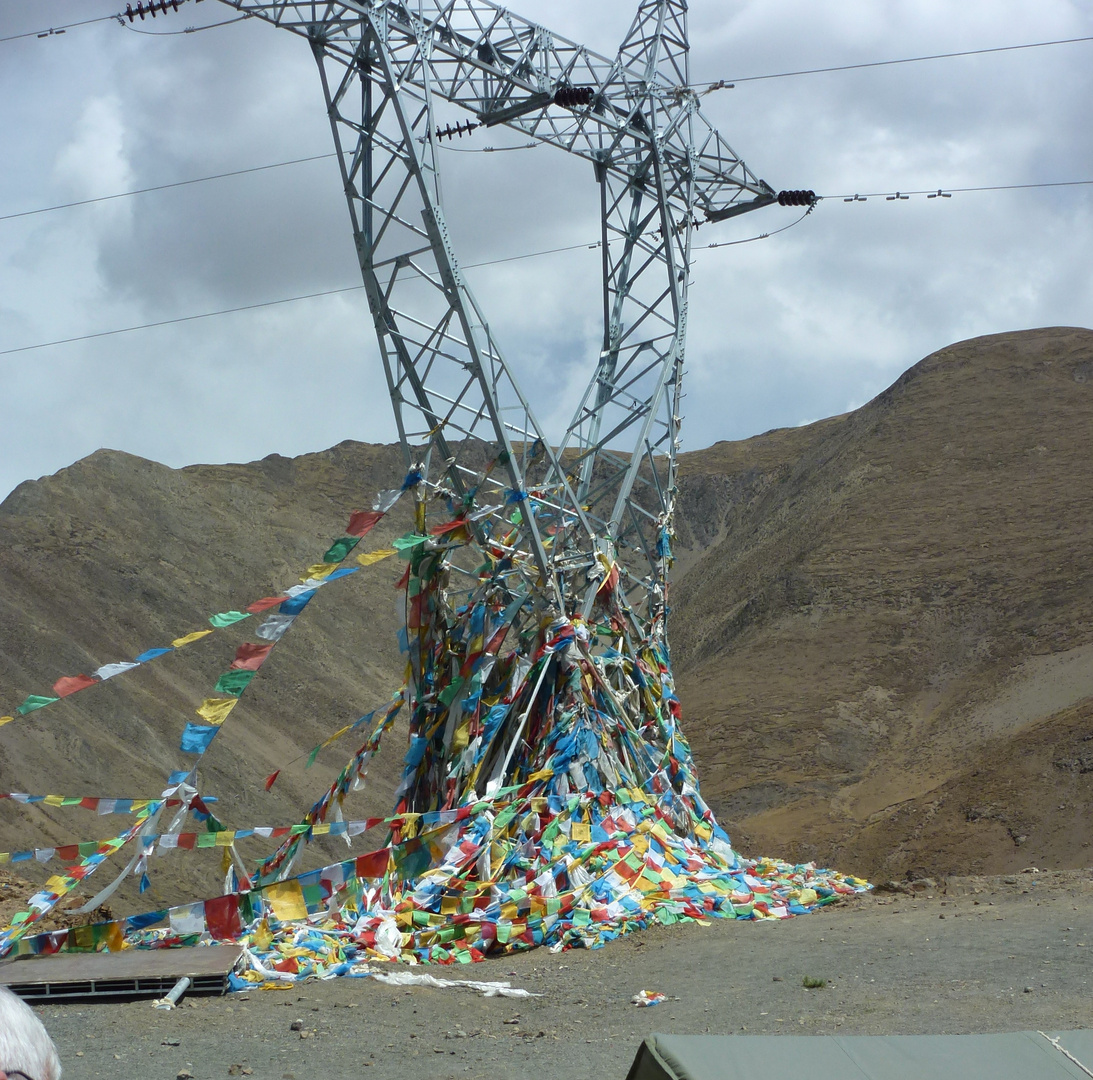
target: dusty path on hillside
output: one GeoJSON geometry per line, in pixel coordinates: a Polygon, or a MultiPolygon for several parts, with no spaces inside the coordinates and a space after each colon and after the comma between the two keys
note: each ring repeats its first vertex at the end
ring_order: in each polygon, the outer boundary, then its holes
{"type": "Polygon", "coordinates": [[[811,1034],[960,1033],[1093,1027],[1093,871],[950,881],[947,892],[869,896],[836,909],[778,924],[726,922],[652,930],[614,943],[602,950],[552,955],[544,950],[458,970],[429,968],[439,976],[505,980],[543,995],[530,1000],[487,999],[463,990],[398,989],[366,979],[311,983],[292,990],[189,1000],[173,1013],[155,1012],[148,1003],[45,1006],[38,1011],[58,1042],[67,1080],[101,1077],[119,1080],[171,1080],[185,1067],[198,1079],[247,1074],[277,1080],[356,1077],[441,1078],[528,1076],[622,1080],[641,1038],[649,1032],[738,1034],[811,1034]],[[643,988],[664,992],[670,1000],[654,1008],[634,1008],[629,998],[643,988]],[[831,980],[822,991],[802,988],[805,975],[831,980]],[[305,1037],[290,1028],[297,1019],[304,1021],[305,1037]]]}

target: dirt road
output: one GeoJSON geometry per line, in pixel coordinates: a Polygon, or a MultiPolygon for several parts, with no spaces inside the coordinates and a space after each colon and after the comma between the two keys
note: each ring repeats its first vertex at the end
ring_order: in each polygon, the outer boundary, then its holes
{"type": "Polygon", "coordinates": [[[459,970],[430,968],[441,977],[505,980],[542,996],[523,1000],[485,998],[468,990],[401,989],[364,979],[312,983],[288,990],[185,1000],[175,1012],[157,1012],[147,1003],[47,1006],[38,1010],[61,1051],[66,1079],[171,1080],[184,1069],[199,1079],[240,1075],[287,1080],[369,1076],[405,1079],[526,1077],[622,1079],[641,1039],[646,1033],[807,1034],[957,1033],[1093,1027],[1093,870],[992,879],[964,879],[918,895],[880,894],[783,923],[723,922],[649,930],[595,951],[552,955],[544,950],[459,970]],[[653,1008],[635,1008],[629,1000],[640,989],[661,991],[669,1000],[653,1008]],[[827,979],[825,989],[804,989],[804,977],[827,979]]]}

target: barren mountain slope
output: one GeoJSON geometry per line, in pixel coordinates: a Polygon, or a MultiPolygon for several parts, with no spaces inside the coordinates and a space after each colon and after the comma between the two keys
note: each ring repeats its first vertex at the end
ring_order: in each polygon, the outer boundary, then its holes
{"type": "Polygon", "coordinates": [[[1093,458],[1093,331],[1057,328],[984,337],[954,345],[923,360],[877,398],[853,414],[685,456],[682,483],[692,502],[700,489],[707,516],[696,536],[693,514],[685,514],[683,541],[692,546],[673,594],[673,655],[704,791],[743,848],[813,858],[883,878],[923,872],[1003,872],[1034,863],[1056,867],[1088,866],[1093,832],[1093,768],[1082,771],[1093,729],[1088,700],[1093,693],[1093,458]]]}
{"type": "MultiPolygon", "coordinates": [[[[1029,864],[1065,867],[1089,864],[1093,729],[1093,585],[1088,560],[1093,511],[1088,441],[1093,428],[1093,332],[1055,328],[963,342],[926,359],[855,414],[686,455],[682,463],[680,537],[671,631],[686,720],[706,793],[745,852],[801,855],[880,877],[947,871],[1005,871],[1029,864]]],[[[348,442],[318,455],[176,470],[108,450],[17,490],[0,507],[0,714],[66,676],[124,659],[206,624],[207,618],[293,584],[377,490],[399,483],[403,468],[395,449],[348,442]]],[[[322,738],[382,702],[401,680],[394,638],[397,562],[371,566],[321,591],[249,688],[202,764],[201,789],[221,797],[217,812],[232,827],[296,822],[358,744],[344,740],[305,769],[306,752],[322,738]],[[269,794],[262,778],[283,765],[285,771],[269,794]]],[[[183,765],[178,734],[254,627],[250,620],[0,728],[0,791],[138,797],[158,794],[168,772],[183,765]]],[[[76,809],[26,808],[1,800],[0,850],[103,838],[121,831],[125,820],[76,809]]],[[[122,895],[125,911],[216,892],[219,852],[172,853],[154,862],[152,896],[122,895]]],[[[406,734],[395,731],[346,813],[359,818],[389,810],[406,734]]],[[[361,545],[377,549],[410,526],[401,508],[361,545]]],[[[312,853],[310,864],[343,856],[340,842],[312,853]]],[[[40,881],[56,867],[30,863],[17,870],[40,881]]],[[[255,840],[243,853],[251,860],[270,848],[255,840]]]]}
{"type": "MultiPolygon", "coordinates": [[[[235,609],[296,583],[342,531],[351,510],[369,507],[376,490],[399,484],[404,471],[395,449],[353,443],[292,460],[275,456],[248,465],[198,466],[177,471],[129,455],[103,450],[53,476],[19,486],[0,508],[0,713],[11,713],[27,693],[48,694],[58,676],[85,673],[204,627],[210,614],[235,609]]],[[[290,824],[298,820],[364,738],[323,751],[310,771],[301,759],[320,740],[383,702],[399,684],[401,667],[392,627],[399,594],[391,588],[404,566],[392,558],[324,588],[273,652],[201,762],[200,789],[221,799],[217,812],[230,827],[290,824]],[[286,765],[271,793],[263,791],[263,778],[286,765]]],[[[256,619],[250,619],[0,728],[0,791],[140,798],[158,795],[169,772],[193,762],[179,751],[179,733],[231,661],[238,643],[252,639],[256,619]]],[[[80,810],[20,806],[0,800],[0,850],[105,838],[123,831],[127,819],[80,810]]],[[[154,863],[153,894],[133,906],[217,892],[220,852],[169,853],[154,863]]],[[[354,817],[389,813],[401,754],[398,738],[376,764],[369,787],[351,800],[354,817]]],[[[409,528],[410,518],[401,504],[357,549],[379,548],[409,528]]],[[[270,842],[251,841],[246,857],[267,853],[270,842]]],[[[340,859],[346,848],[326,847],[340,859]]],[[[19,868],[33,877],[34,863],[19,868]]]]}

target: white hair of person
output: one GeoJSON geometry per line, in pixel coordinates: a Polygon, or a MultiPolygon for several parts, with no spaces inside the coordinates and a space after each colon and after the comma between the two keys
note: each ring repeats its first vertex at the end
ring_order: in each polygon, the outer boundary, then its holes
{"type": "Polygon", "coordinates": [[[23,1074],[33,1080],[60,1080],[62,1073],[61,1064],[54,1044],[41,1021],[27,1005],[7,988],[0,986],[0,1075],[7,1073],[23,1074]]]}

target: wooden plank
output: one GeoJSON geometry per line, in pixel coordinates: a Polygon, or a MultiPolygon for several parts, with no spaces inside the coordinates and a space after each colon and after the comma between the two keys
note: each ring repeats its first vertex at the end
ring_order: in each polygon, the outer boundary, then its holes
{"type": "Polygon", "coordinates": [[[165,949],[134,949],[113,953],[67,953],[11,961],[0,965],[0,983],[28,1000],[51,1000],[80,997],[122,997],[163,996],[179,978],[188,976],[194,981],[190,992],[222,994],[227,991],[227,977],[243,952],[240,946],[218,946],[165,949]]]}

